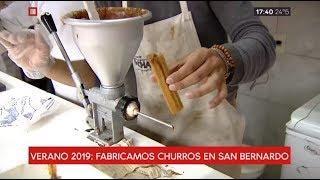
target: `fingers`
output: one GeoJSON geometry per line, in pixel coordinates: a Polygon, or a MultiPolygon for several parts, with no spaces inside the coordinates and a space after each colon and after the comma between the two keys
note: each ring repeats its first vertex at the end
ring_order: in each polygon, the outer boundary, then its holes
{"type": "Polygon", "coordinates": [[[184,57],[184,64],[178,71],[174,72],[167,78],[166,82],[169,84],[173,84],[179,81],[180,81],[186,77],[190,74],[195,71],[203,64],[206,59],[207,58],[205,58],[208,53],[208,52],[206,49],[202,48],[200,48],[186,57],[185,59],[184,57]]]}
{"type": "MultiPolygon", "coordinates": [[[[178,70],[183,64],[183,62],[181,61],[177,61],[179,62],[176,62],[172,64],[169,65],[169,70],[168,74],[170,75],[172,73],[178,70]]],[[[150,79],[153,83],[157,83],[157,81],[156,76],[152,73],[150,77],[150,79]]]]}
{"type": "Polygon", "coordinates": [[[34,37],[34,36],[33,32],[29,31],[23,31],[15,33],[11,33],[5,30],[0,32],[0,38],[3,40],[1,40],[4,46],[5,46],[9,48],[13,48],[11,47],[19,44],[26,43],[28,41],[30,41],[31,44],[34,37]]]}
{"type": "Polygon", "coordinates": [[[199,84],[202,85],[206,83],[208,81],[209,77],[205,77],[205,78],[201,80],[199,84]]]}
{"type": "Polygon", "coordinates": [[[25,43],[28,41],[32,41],[34,37],[34,34],[32,32],[28,31],[24,30],[26,31],[22,31],[15,33],[10,33],[9,36],[7,36],[6,40],[15,45],[25,43]]]}
{"type": "MultiPolygon", "coordinates": [[[[177,91],[199,83],[200,86],[189,91],[185,95],[188,99],[198,98],[210,93],[215,90],[217,90],[217,94],[209,103],[209,107],[213,108],[220,104],[227,95],[227,88],[224,75],[225,71],[224,64],[220,57],[213,55],[205,48],[200,48],[190,54],[184,58],[179,62],[173,65],[169,70],[170,74],[166,80],[166,83],[169,84],[169,89],[172,91],[177,91]]],[[[154,82],[157,81],[155,76],[151,75],[150,79],[154,82]]]]}
{"type": "Polygon", "coordinates": [[[13,35],[15,36],[12,42],[15,43],[20,44],[28,42],[34,42],[35,35],[34,30],[28,29],[30,30],[25,30],[20,32],[16,34],[13,35]]]}
{"type": "Polygon", "coordinates": [[[199,87],[187,92],[185,95],[186,95],[186,97],[190,99],[197,98],[201,97],[211,92],[216,89],[217,85],[216,83],[218,80],[219,76],[215,75],[211,75],[206,82],[200,86],[199,87]]]}
{"type": "Polygon", "coordinates": [[[181,61],[180,59],[179,61],[174,63],[174,64],[169,65],[169,75],[177,71],[183,66],[184,62],[183,60],[184,60],[184,57],[181,61]]]}
{"type": "Polygon", "coordinates": [[[13,59],[11,60],[15,60],[15,61],[24,57],[32,51],[32,47],[19,46],[15,46],[10,52],[11,55],[12,53],[12,57],[13,59]]]}
{"type": "Polygon", "coordinates": [[[223,70],[219,70],[221,71],[216,72],[210,76],[206,79],[203,79],[201,82],[203,83],[199,87],[189,91],[185,94],[186,97],[190,99],[199,98],[205,95],[210,93],[215,90],[217,90],[217,94],[213,99],[209,101],[209,107],[210,109],[214,108],[218,105],[226,98],[228,91],[227,92],[227,87],[225,82],[223,70]]]}
{"type": "Polygon", "coordinates": [[[10,34],[9,32],[4,30],[5,31],[1,31],[0,34],[0,43],[8,50],[13,48],[14,47],[14,43],[13,45],[9,40],[8,42],[8,36],[9,38],[10,34]]]}
{"type": "Polygon", "coordinates": [[[209,107],[210,109],[214,108],[220,104],[227,96],[228,93],[227,88],[225,81],[218,82],[220,83],[220,86],[218,86],[218,93],[209,103],[209,107]]]}
{"type": "Polygon", "coordinates": [[[39,48],[40,49],[47,49],[45,50],[49,49],[49,47],[41,33],[39,29],[38,28],[35,32],[35,46],[39,48]]]}
{"type": "Polygon", "coordinates": [[[182,80],[176,83],[169,85],[169,89],[173,91],[177,91],[183,89],[200,82],[209,75],[217,70],[216,68],[218,65],[219,64],[215,62],[217,61],[210,61],[208,60],[200,66],[196,71],[192,73],[182,80]]]}
{"type": "Polygon", "coordinates": [[[8,50],[12,50],[10,49],[14,48],[14,45],[10,43],[10,42],[6,40],[1,37],[0,38],[0,43],[8,50]]]}
{"type": "Polygon", "coordinates": [[[9,37],[11,33],[5,30],[4,30],[0,32],[0,38],[1,38],[8,41],[8,37],[9,37]]]}

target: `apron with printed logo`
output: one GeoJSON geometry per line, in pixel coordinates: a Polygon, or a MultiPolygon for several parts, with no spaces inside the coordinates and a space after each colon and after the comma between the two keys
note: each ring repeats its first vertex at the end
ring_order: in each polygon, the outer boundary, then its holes
{"type": "MultiPolygon", "coordinates": [[[[175,116],[171,115],[168,109],[159,86],[150,80],[151,68],[146,58],[148,54],[157,52],[163,54],[168,65],[184,57],[195,50],[201,47],[192,17],[192,15],[188,8],[186,1],[180,1],[181,13],[173,17],[147,25],[145,24],[143,38],[137,53],[133,61],[133,65],[136,77],[138,98],[141,104],[141,112],[145,113],[151,116],[167,122],[173,124],[175,128],[174,131],[160,124],[158,124],[142,117],[138,117],[137,123],[142,133],[147,132],[151,133],[154,139],[165,145],[200,146],[234,146],[241,145],[244,131],[244,119],[238,111],[229,103],[225,100],[218,106],[210,111],[208,107],[208,102],[215,96],[216,92],[208,94],[200,98],[191,100],[186,98],[184,94],[186,91],[198,85],[195,85],[178,92],[184,106],[183,110],[175,116]]],[[[228,174],[234,175],[234,173],[227,170],[228,174]]]]}

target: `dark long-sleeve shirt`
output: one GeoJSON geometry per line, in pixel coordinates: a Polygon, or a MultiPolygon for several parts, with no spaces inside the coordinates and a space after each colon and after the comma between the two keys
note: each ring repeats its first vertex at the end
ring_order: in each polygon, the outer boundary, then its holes
{"type": "MultiPolygon", "coordinates": [[[[228,101],[237,91],[239,84],[253,81],[263,74],[274,64],[275,58],[275,43],[273,38],[266,27],[263,24],[257,16],[254,16],[254,9],[250,1],[187,1],[188,7],[191,12],[200,42],[203,47],[210,47],[215,44],[222,44],[230,51],[231,55],[237,62],[237,67],[233,76],[232,80],[228,85],[228,101]],[[228,42],[228,35],[230,38],[231,42],[228,42]]],[[[178,1],[128,1],[128,6],[133,7],[138,7],[147,9],[152,12],[152,18],[145,23],[147,24],[166,19],[181,13],[180,6],[178,1]]],[[[100,1],[95,3],[99,6],[121,6],[121,1],[100,1]]]]}

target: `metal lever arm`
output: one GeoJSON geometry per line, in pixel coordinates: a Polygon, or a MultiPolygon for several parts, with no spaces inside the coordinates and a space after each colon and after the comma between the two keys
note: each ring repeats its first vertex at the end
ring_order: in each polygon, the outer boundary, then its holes
{"type": "Polygon", "coordinates": [[[50,13],[47,12],[42,15],[41,16],[41,20],[44,25],[49,32],[51,34],[52,34],[67,64],[69,71],[71,72],[72,78],[78,90],[79,90],[80,96],[82,103],[86,109],[90,116],[91,116],[90,110],[88,108],[90,103],[85,93],[85,89],[83,84],[78,74],[74,69],[72,65],[71,61],[64,47],[61,42],[59,37],[57,34],[57,30],[54,22],[52,17],[50,13]]]}
{"type": "Polygon", "coordinates": [[[152,117],[140,112],[140,104],[137,98],[131,98],[124,96],[118,102],[116,109],[122,112],[124,119],[129,120],[136,118],[139,115],[149,119],[155,122],[159,123],[168,127],[172,129],[174,129],[174,126],[165,122],[164,122],[152,117]]]}

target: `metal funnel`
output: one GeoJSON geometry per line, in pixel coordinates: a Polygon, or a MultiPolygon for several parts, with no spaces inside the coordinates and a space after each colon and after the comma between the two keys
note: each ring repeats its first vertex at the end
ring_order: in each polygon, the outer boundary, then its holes
{"type": "Polygon", "coordinates": [[[102,86],[108,88],[117,87],[123,84],[124,78],[130,67],[132,60],[138,49],[143,36],[143,31],[144,21],[151,18],[151,12],[145,9],[133,8],[107,7],[109,8],[97,8],[101,20],[89,20],[88,15],[85,10],[74,11],[69,13],[62,18],[65,24],[71,25],[74,40],[90,66],[98,77],[102,86]]]}

